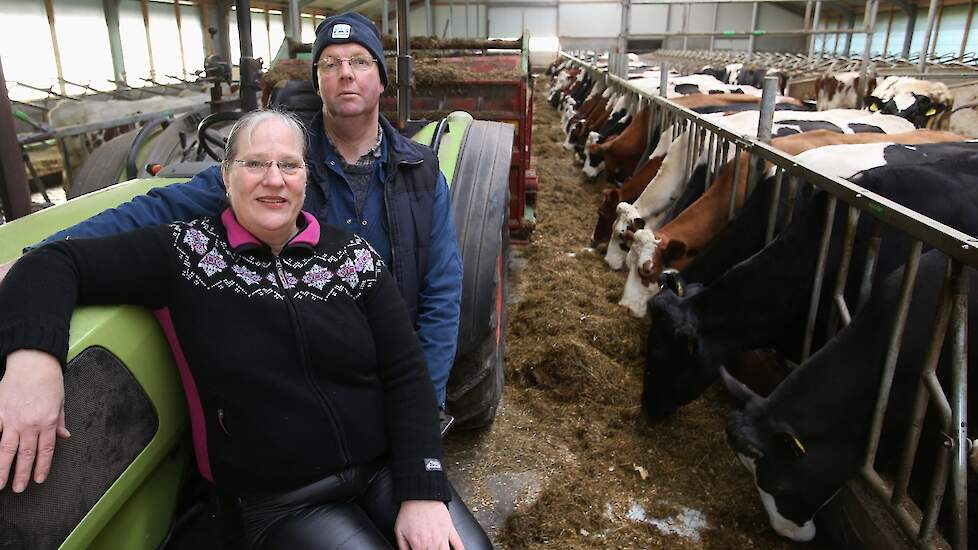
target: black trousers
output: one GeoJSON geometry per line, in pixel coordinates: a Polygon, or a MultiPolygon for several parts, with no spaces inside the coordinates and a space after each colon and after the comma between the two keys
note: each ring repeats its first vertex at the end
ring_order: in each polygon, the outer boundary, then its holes
{"type": "MultiPolygon", "coordinates": [[[[392,475],[387,464],[357,466],[295,490],[279,494],[239,499],[244,530],[249,546],[255,550],[287,549],[292,550],[363,550],[397,548],[393,527],[400,507],[392,498],[392,475]]],[[[480,550],[493,548],[488,537],[452,487],[452,499],[448,506],[451,518],[467,550],[480,550]]]]}

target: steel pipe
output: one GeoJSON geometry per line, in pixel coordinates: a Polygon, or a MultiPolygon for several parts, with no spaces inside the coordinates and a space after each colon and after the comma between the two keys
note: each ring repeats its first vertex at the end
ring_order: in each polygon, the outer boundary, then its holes
{"type": "Polygon", "coordinates": [[[926,73],[927,69],[927,60],[930,42],[934,28],[936,16],[939,4],[939,0],[930,0],[930,2],[925,30],[922,41],[923,43],[920,53],[920,57],[918,61],[918,72],[922,74],[926,73]]]}
{"type": "Polygon", "coordinates": [[[914,239],[904,271],[901,289],[888,344],[872,421],[864,457],[864,469],[872,469],[874,464],[884,420],[901,345],[912,292],[916,278],[923,242],[914,239]]]}
{"type": "Polygon", "coordinates": [[[812,287],[801,355],[802,362],[806,361],[810,355],[811,349],[813,344],[815,327],[822,286],[827,265],[827,259],[830,245],[837,199],[834,195],[829,195],[820,242],[815,274],[812,287]]]}
{"type": "Polygon", "coordinates": [[[784,175],[784,170],[780,167],[778,167],[775,174],[771,191],[770,206],[768,212],[768,217],[765,235],[765,246],[771,243],[774,237],[774,233],[779,209],[780,194],[781,194],[784,175]]]}
{"type": "Polygon", "coordinates": [[[955,269],[952,274],[954,285],[954,300],[951,321],[952,345],[951,398],[952,418],[950,434],[953,440],[953,446],[951,466],[951,495],[953,500],[952,513],[952,543],[955,548],[968,548],[968,527],[967,522],[968,492],[967,488],[968,466],[968,349],[968,313],[969,273],[963,269],[959,263],[955,262],[955,269]]]}

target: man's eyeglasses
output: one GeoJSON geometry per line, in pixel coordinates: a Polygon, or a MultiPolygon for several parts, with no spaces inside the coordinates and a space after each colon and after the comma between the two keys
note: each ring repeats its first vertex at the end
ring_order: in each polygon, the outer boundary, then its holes
{"type": "Polygon", "coordinates": [[[270,167],[275,164],[280,172],[285,175],[295,175],[307,167],[303,161],[281,160],[277,161],[273,160],[261,161],[263,160],[252,160],[234,159],[227,162],[242,165],[249,174],[256,175],[262,175],[266,174],[270,167]]]}
{"type": "Polygon", "coordinates": [[[369,70],[376,61],[373,57],[366,55],[359,55],[347,58],[343,58],[330,56],[325,56],[321,57],[317,64],[320,70],[328,74],[334,74],[339,71],[343,62],[347,62],[353,71],[362,72],[369,70]]]}

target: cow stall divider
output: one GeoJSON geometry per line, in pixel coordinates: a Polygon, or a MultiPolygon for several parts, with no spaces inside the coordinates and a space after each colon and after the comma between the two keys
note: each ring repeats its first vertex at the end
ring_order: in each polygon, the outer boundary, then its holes
{"type": "MultiPolygon", "coordinates": [[[[562,51],[561,57],[590,72],[595,79],[604,79],[608,86],[636,96],[651,111],[648,133],[661,132],[662,138],[685,139],[684,175],[688,181],[700,156],[705,160],[706,187],[726,162],[733,163],[733,174],[739,174],[742,155],[749,162],[744,200],[771,169],[774,179],[768,210],[765,245],[775,239],[781,193],[787,193],[781,228],[792,220],[796,198],[805,184],[829,193],[820,239],[803,343],[802,361],[810,357],[815,340],[816,318],[823,293],[836,210],[846,208],[845,231],[837,276],[827,300],[830,311],[825,341],[852,321],[853,316],[869,299],[879,257],[883,224],[909,237],[911,244],[887,349],[872,420],[859,477],[916,548],[968,548],[967,517],[967,467],[971,443],[967,437],[967,350],[968,275],[964,267],[978,268],[978,240],[846,180],[823,174],[770,145],[777,78],[766,78],[757,138],[739,135],[690,110],[670,102],[665,96],[668,85],[668,70],[663,64],[658,96],[562,51]],[[940,306],[913,403],[897,403],[893,406],[913,406],[895,479],[887,481],[874,467],[921,253],[925,245],[942,251],[947,263],[941,289],[940,306]],[[908,494],[910,474],[918,449],[924,416],[931,404],[940,420],[942,443],[924,502],[916,503],[908,494]],[[844,293],[852,259],[858,223],[863,214],[870,216],[869,242],[854,305],[847,303],[844,293]],[[952,368],[949,391],[945,392],[935,373],[948,334],[952,368]],[[943,537],[935,530],[949,484],[949,523],[943,537]]],[[[730,195],[729,220],[737,217],[737,184],[730,195]]]]}

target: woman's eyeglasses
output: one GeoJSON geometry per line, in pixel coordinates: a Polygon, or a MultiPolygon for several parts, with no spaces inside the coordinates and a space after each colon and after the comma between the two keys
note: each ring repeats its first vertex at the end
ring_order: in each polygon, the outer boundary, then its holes
{"type": "Polygon", "coordinates": [[[329,56],[325,56],[321,57],[317,64],[320,70],[328,74],[334,74],[338,72],[343,62],[347,62],[353,71],[360,72],[366,72],[376,61],[373,57],[366,55],[358,55],[348,58],[344,58],[329,56]]]}
{"type": "Polygon", "coordinates": [[[261,160],[253,160],[233,159],[228,162],[242,165],[249,174],[256,175],[262,175],[266,174],[270,167],[275,164],[281,173],[287,175],[294,175],[305,169],[306,165],[303,161],[283,160],[276,161],[272,160],[263,161],[261,160]]]}

